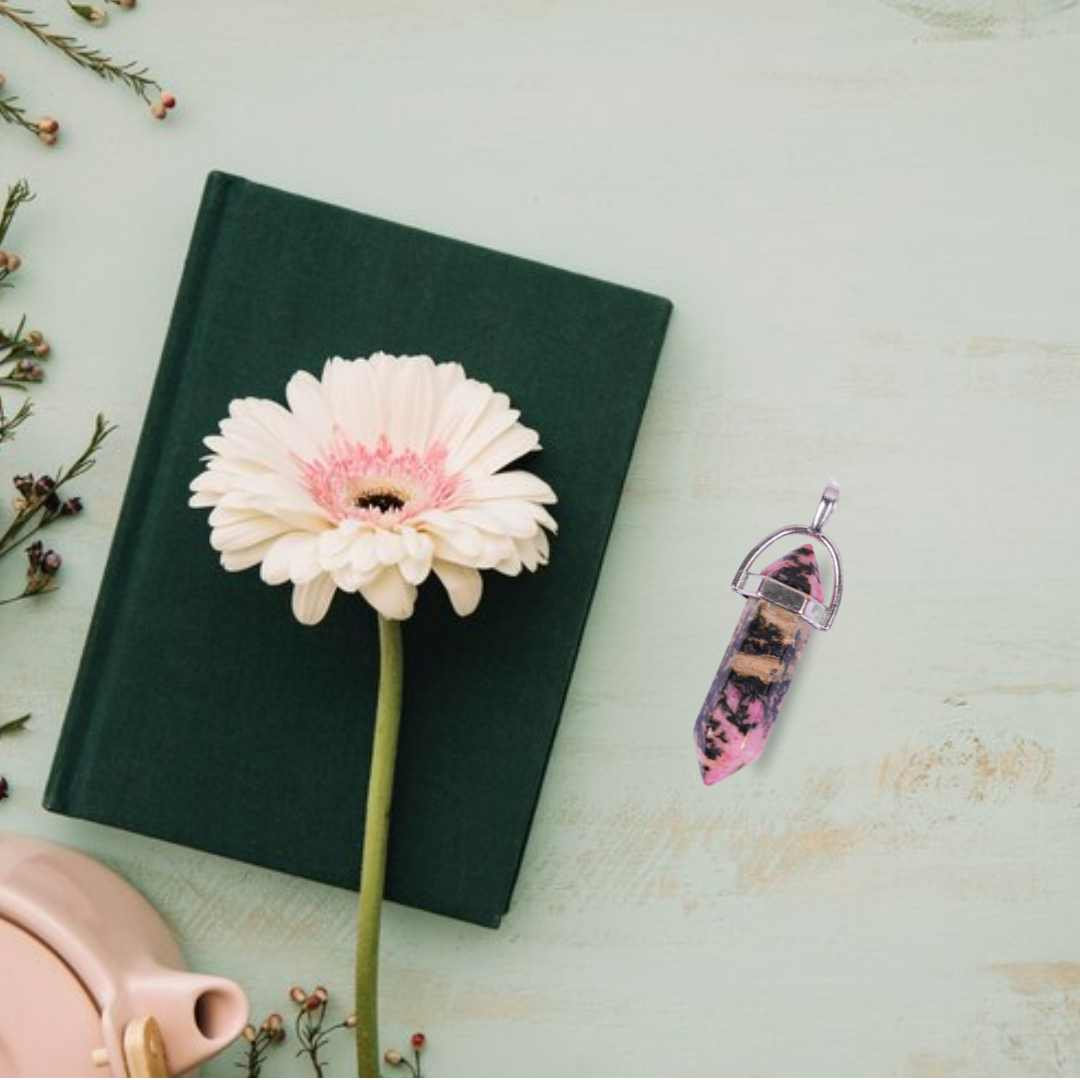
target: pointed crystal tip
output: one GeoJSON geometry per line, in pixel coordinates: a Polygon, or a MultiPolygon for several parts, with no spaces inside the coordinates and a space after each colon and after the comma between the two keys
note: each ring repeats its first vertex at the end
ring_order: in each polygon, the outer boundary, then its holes
{"type": "Polygon", "coordinates": [[[763,576],[771,578],[808,595],[820,602],[824,602],[824,593],[817,561],[812,544],[807,543],[767,566],[762,572],[763,576]]]}

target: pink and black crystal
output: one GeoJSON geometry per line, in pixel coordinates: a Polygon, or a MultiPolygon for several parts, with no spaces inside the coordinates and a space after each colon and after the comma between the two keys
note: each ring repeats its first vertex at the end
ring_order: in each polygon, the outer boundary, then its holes
{"type": "MultiPolygon", "coordinates": [[[[773,726],[812,628],[795,614],[761,598],[750,597],[746,603],[734,635],[726,651],[695,724],[695,740],[703,781],[710,786],[734,773],[759,757],[773,726]]],[[[823,602],[824,595],[813,545],[806,544],[766,567],[762,574],[823,602]]]]}

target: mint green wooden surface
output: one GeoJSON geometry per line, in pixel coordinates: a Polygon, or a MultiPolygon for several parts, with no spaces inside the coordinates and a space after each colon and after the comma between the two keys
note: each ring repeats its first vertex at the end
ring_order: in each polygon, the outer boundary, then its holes
{"type": "MultiPolygon", "coordinates": [[[[7,244],[27,259],[0,319],[25,309],[56,344],[34,421],[4,453],[3,476],[72,459],[99,407],[122,426],[81,489],[89,511],[51,536],[66,558],[62,591],[43,603],[2,607],[4,711],[33,710],[31,730],[0,747],[14,796],[0,807],[0,826],[57,838],[98,856],[144,890],[175,928],[194,966],[234,977],[248,989],[258,1017],[284,1005],[288,984],[320,982],[347,997],[353,932],[351,895],[44,813],[38,804],[124,487],[205,172],[219,167],[342,204],[669,295],[677,307],[510,917],[495,934],[393,906],[385,913],[384,1026],[391,1045],[424,1028],[433,1076],[1075,1075],[1080,1069],[1080,753],[1076,561],[1080,386],[1080,9],[1074,0],[614,0],[145,3],[93,42],[150,63],[182,100],[161,130],[124,98],[0,25],[1,68],[29,106],[62,119],[63,147],[50,152],[10,129],[0,131],[0,182],[26,175],[39,192],[7,244]],[[834,631],[811,642],[767,752],[756,765],[710,790],[699,784],[690,726],[741,608],[727,584],[743,553],[770,530],[810,518],[830,474],[846,488],[829,530],[844,556],[847,592],[834,631]]],[[[206,1072],[235,1076],[229,1054],[206,1072]]],[[[294,1071],[285,1051],[270,1072],[294,1071]]],[[[287,273],[292,253],[269,250],[287,273]]],[[[341,1043],[333,1070],[350,1067],[341,1043]]]]}

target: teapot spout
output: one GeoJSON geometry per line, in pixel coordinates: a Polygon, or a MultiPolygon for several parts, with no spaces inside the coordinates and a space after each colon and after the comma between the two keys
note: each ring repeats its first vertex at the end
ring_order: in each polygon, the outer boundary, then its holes
{"type": "Polygon", "coordinates": [[[244,993],[235,983],[220,977],[157,968],[140,974],[128,985],[109,1018],[119,1027],[124,1027],[135,1018],[153,1016],[160,1030],[168,1076],[184,1075],[228,1046],[242,1031],[248,1019],[248,1004],[244,993]]]}

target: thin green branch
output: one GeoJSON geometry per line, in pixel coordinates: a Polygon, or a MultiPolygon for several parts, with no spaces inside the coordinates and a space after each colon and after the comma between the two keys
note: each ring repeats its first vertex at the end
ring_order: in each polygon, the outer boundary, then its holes
{"type": "MultiPolygon", "coordinates": [[[[9,186],[7,196],[3,208],[0,212],[0,244],[2,244],[18,210],[23,205],[33,200],[35,196],[24,178],[9,186]]],[[[10,98],[6,100],[10,104],[14,99],[10,98]]],[[[0,104],[4,104],[1,99],[0,104]]]]}
{"type": "Polygon", "coordinates": [[[18,104],[18,99],[12,95],[7,97],[0,97],[0,118],[6,122],[20,127],[36,136],[40,136],[41,132],[36,121],[29,119],[23,107],[18,104]]]}
{"type": "Polygon", "coordinates": [[[17,428],[28,419],[32,411],[32,404],[29,399],[24,399],[17,410],[12,414],[8,415],[4,414],[2,401],[0,401],[0,443],[12,438],[17,428]]]}
{"type": "Polygon", "coordinates": [[[98,50],[83,44],[73,37],[51,31],[46,23],[35,21],[32,12],[0,2],[0,16],[7,19],[36,38],[42,43],[59,51],[74,63],[107,81],[116,81],[125,85],[149,105],[152,104],[151,90],[161,91],[161,85],[150,76],[146,67],[138,68],[135,62],[120,63],[106,56],[98,50]]]}

